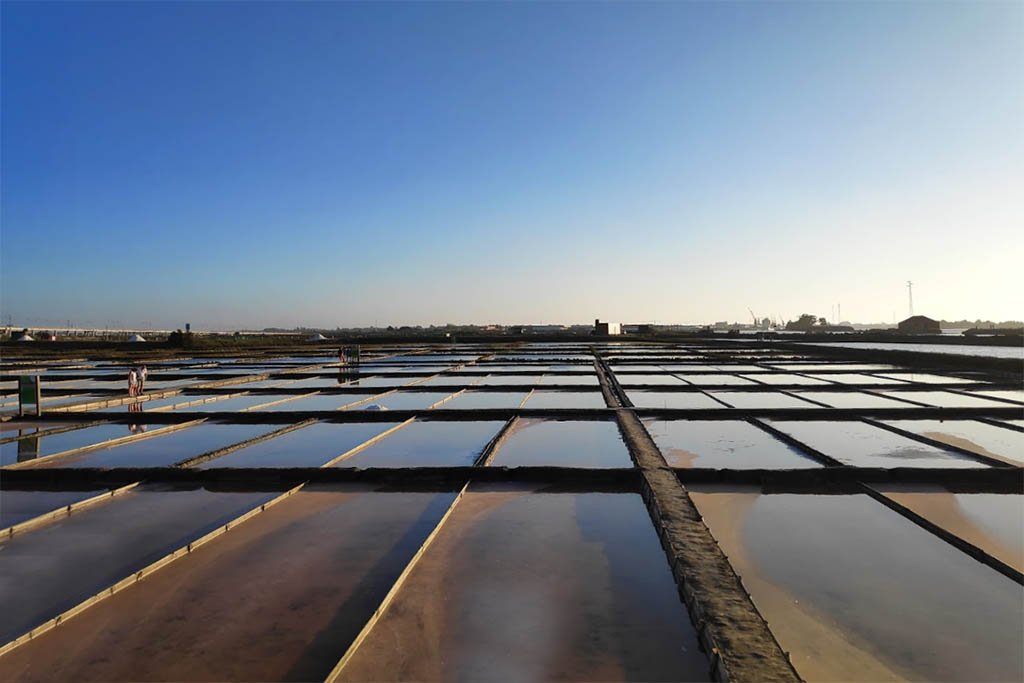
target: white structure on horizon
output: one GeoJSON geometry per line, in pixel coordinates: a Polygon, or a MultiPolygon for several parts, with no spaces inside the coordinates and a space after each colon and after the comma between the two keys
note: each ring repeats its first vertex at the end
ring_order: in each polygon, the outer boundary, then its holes
{"type": "Polygon", "coordinates": [[[142,342],[146,342],[146,339],[139,334],[133,334],[127,341],[134,343],[142,342]]]}
{"type": "Polygon", "coordinates": [[[594,334],[599,336],[620,335],[622,334],[622,323],[602,322],[598,319],[595,319],[594,328],[594,334]]]}

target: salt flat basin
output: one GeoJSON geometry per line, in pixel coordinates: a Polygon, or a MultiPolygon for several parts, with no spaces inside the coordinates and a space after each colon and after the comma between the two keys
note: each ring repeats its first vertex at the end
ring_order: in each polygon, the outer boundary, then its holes
{"type": "Polygon", "coordinates": [[[106,491],[106,489],[93,489],[76,491],[14,490],[4,488],[0,493],[0,529],[5,529],[9,527],[29,520],[39,516],[98,495],[106,491]]]}
{"type": "Polygon", "coordinates": [[[181,410],[193,412],[227,412],[244,411],[265,404],[289,398],[289,394],[264,394],[260,394],[240,396],[189,406],[177,406],[172,410],[181,410]]]}
{"type": "Polygon", "coordinates": [[[480,391],[466,391],[456,396],[443,405],[443,409],[471,409],[494,408],[518,408],[526,397],[528,392],[524,391],[506,392],[498,391],[494,392],[480,391]]]}
{"type": "Polygon", "coordinates": [[[479,381],[475,381],[473,385],[482,386],[523,385],[533,385],[539,383],[541,379],[542,375],[506,375],[492,374],[479,379],[479,381]]]}
{"type": "Polygon", "coordinates": [[[746,422],[729,420],[714,421],[686,420],[666,420],[647,418],[642,420],[670,467],[744,469],[789,469],[819,467],[819,464],[795,448],[776,439],[769,434],[746,422]]]}
{"type": "Polygon", "coordinates": [[[318,467],[399,423],[391,422],[351,423],[338,423],[318,422],[231,452],[225,455],[202,462],[197,467],[201,469],[232,467],[279,467],[318,467]]]}
{"type": "Polygon", "coordinates": [[[929,373],[903,372],[887,372],[879,376],[881,376],[913,383],[936,384],[958,384],[971,383],[976,381],[953,376],[933,374],[929,373]]]}
{"type": "Polygon", "coordinates": [[[607,407],[604,397],[600,391],[553,391],[539,390],[532,393],[523,407],[533,409],[582,408],[590,409],[607,407]]]}
{"type": "Polygon", "coordinates": [[[311,411],[332,410],[337,410],[344,406],[363,400],[371,398],[376,395],[371,393],[361,394],[321,394],[303,397],[270,406],[255,408],[253,412],[311,411]]]}
{"type": "Polygon", "coordinates": [[[625,392],[635,407],[646,408],[693,409],[715,409],[724,408],[721,404],[701,393],[693,391],[684,392],[648,391],[629,390],[625,392]]]}
{"type": "Polygon", "coordinates": [[[450,680],[568,681],[625,680],[662,681],[707,680],[708,661],[698,649],[694,632],[639,494],[594,493],[531,493],[523,489],[474,487],[461,500],[431,546],[341,674],[344,681],[450,680]]]}
{"type": "Polygon", "coordinates": [[[856,373],[821,373],[823,374],[811,375],[820,379],[834,383],[849,384],[905,385],[908,382],[887,377],[856,373]]]}
{"type": "Polygon", "coordinates": [[[884,420],[886,424],[944,443],[1002,460],[1014,465],[1024,465],[1024,433],[972,420],[884,420]]]}
{"type": "Polygon", "coordinates": [[[202,423],[196,426],[181,428],[168,433],[130,441],[111,447],[44,461],[35,466],[41,468],[145,467],[163,467],[211,451],[237,443],[277,429],[279,425],[202,423]]]}
{"type": "Polygon", "coordinates": [[[797,391],[793,393],[803,398],[819,402],[835,408],[852,409],[895,408],[902,408],[913,407],[906,403],[866,393],[854,391],[829,392],[823,391],[797,391]]]}
{"type": "Polygon", "coordinates": [[[599,381],[596,375],[591,372],[586,374],[568,374],[548,373],[543,375],[538,382],[539,385],[552,385],[556,384],[565,385],[588,385],[599,386],[599,381]]]}
{"type": "Polygon", "coordinates": [[[493,421],[448,422],[417,420],[405,426],[356,454],[337,463],[334,467],[420,467],[467,466],[472,465],[488,443],[502,428],[504,421],[493,421]]]}
{"type": "Polygon", "coordinates": [[[671,374],[662,373],[640,374],[627,374],[619,372],[616,377],[622,386],[641,385],[679,385],[684,384],[683,380],[671,374]]]}
{"type": "MultiPolygon", "coordinates": [[[[272,498],[274,494],[213,492],[205,489],[178,489],[147,484],[42,527],[0,541],[0,600],[4,617],[0,622],[0,642],[6,643],[111,585],[272,498]]],[[[8,656],[0,657],[0,680],[15,680],[19,677],[4,674],[8,656]]]]}
{"type": "Polygon", "coordinates": [[[1024,496],[1017,494],[953,493],[939,486],[911,485],[880,485],[875,488],[895,501],[1019,571],[1024,571],[1024,496]]]}
{"type": "Polygon", "coordinates": [[[710,394],[735,408],[746,409],[807,408],[815,408],[820,407],[811,403],[789,395],[778,392],[710,391],[710,394]]]}
{"type": "MultiPolygon", "coordinates": [[[[379,405],[389,410],[416,410],[427,409],[452,395],[445,392],[397,392],[380,398],[371,404],[379,405]]],[[[365,409],[366,405],[358,406],[355,409],[365,409]]]]}
{"type": "Polygon", "coordinates": [[[756,491],[712,492],[705,487],[690,486],[692,498],[780,642],[806,681],[877,681],[896,680],[967,681],[1018,681],[1024,676],[1021,645],[1024,632],[1021,586],[963,553],[865,495],[831,496],[786,494],[762,495],[756,491]]]}
{"type": "Polygon", "coordinates": [[[623,468],[632,467],[632,462],[615,421],[609,420],[584,421],[580,420],[552,420],[532,419],[518,419],[499,447],[492,461],[493,466],[555,466],[566,467],[623,468]]]}
{"type": "Polygon", "coordinates": [[[32,435],[18,440],[0,444],[0,464],[7,465],[50,455],[103,442],[111,439],[124,437],[132,435],[127,425],[119,424],[102,424],[94,426],[71,430],[55,434],[38,436],[32,435]]]}
{"type": "Polygon", "coordinates": [[[794,437],[809,446],[848,465],[860,467],[926,467],[959,468],[986,467],[986,465],[968,457],[934,447],[862,422],[850,421],[835,422],[815,421],[771,421],[772,426],[794,437]]]}
{"type": "Polygon", "coordinates": [[[970,390],[970,393],[983,397],[988,397],[1009,400],[1024,404],[1024,390],[970,390]]]}
{"type": "Polygon", "coordinates": [[[824,380],[800,375],[784,373],[762,373],[760,374],[741,376],[763,383],[777,385],[824,385],[828,383],[824,380]]]}
{"type": "Polygon", "coordinates": [[[971,395],[959,394],[943,391],[905,391],[883,390],[884,395],[904,399],[931,406],[956,408],[961,407],[986,407],[993,408],[1010,406],[1007,403],[971,395]]]}
{"type": "Polygon", "coordinates": [[[687,374],[677,373],[676,376],[687,383],[699,386],[734,385],[752,385],[756,383],[751,380],[735,375],[718,373],[710,374],[687,374]]]}
{"type": "Polygon", "coordinates": [[[141,680],[296,681],[323,680],[375,610],[400,573],[449,506],[455,493],[382,493],[324,487],[303,490],[172,564],[0,660],[0,675],[3,679],[136,681],[141,680]]]}

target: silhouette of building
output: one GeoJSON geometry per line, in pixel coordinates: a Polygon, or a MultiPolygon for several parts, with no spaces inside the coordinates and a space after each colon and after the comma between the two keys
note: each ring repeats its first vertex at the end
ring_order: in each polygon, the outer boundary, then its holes
{"type": "Polygon", "coordinates": [[[941,329],[939,321],[920,315],[914,315],[898,323],[898,331],[903,334],[941,334],[941,329]]]}
{"type": "Polygon", "coordinates": [[[598,319],[595,319],[594,330],[594,334],[599,336],[618,335],[622,334],[622,327],[620,323],[602,322],[598,319]]]}

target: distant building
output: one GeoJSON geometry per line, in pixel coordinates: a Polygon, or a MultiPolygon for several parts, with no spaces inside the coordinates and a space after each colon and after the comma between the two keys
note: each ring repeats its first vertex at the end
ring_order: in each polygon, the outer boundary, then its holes
{"type": "Polygon", "coordinates": [[[898,323],[898,331],[902,334],[941,334],[941,329],[939,321],[921,315],[917,315],[908,318],[898,323]]]}
{"type": "Polygon", "coordinates": [[[599,336],[622,335],[622,326],[620,323],[602,322],[598,319],[595,319],[594,328],[594,334],[599,336]]]}

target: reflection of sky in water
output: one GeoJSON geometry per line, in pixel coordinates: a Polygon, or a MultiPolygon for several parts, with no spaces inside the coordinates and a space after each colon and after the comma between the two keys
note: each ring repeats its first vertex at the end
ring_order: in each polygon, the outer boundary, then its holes
{"type": "Polygon", "coordinates": [[[629,467],[633,465],[615,422],[605,421],[519,420],[515,427],[499,448],[492,463],[497,466],[629,467]]]}
{"type": "Polygon", "coordinates": [[[644,424],[671,467],[754,469],[780,469],[818,467],[817,463],[786,444],[746,422],[738,421],[701,421],[644,419],[644,424]]]}
{"type": "Polygon", "coordinates": [[[504,425],[504,421],[446,422],[416,421],[400,429],[351,457],[339,462],[335,467],[416,467],[439,466],[471,466],[487,444],[504,425]]]}
{"type": "Polygon", "coordinates": [[[1024,555],[1024,496],[1011,494],[959,493],[954,495],[961,510],[971,521],[1020,555],[1024,555]]]}
{"type": "Polygon", "coordinates": [[[912,392],[883,390],[879,393],[932,406],[941,407],[1008,407],[1009,404],[977,397],[941,391],[916,391],[912,392]]]}
{"type": "Polygon", "coordinates": [[[321,423],[310,425],[252,445],[202,463],[198,467],[202,469],[226,467],[318,467],[371,438],[393,427],[396,423],[321,423]]]}
{"type": "Polygon", "coordinates": [[[711,394],[734,407],[744,409],[761,409],[790,408],[805,409],[818,407],[811,403],[789,395],[776,392],[740,392],[712,391],[711,394]]]}
{"type": "Polygon", "coordinates": [[[860,392],[829,392],[797,391],[799,396],[838,408],[854,409],[877,408],[908,408],[912,405],[860,392]]]}
{"type": "MultiPolygon", "coordinates": [[[[828,496],[780,494],[758,496],[744,522],[743,541],[753,560],[767,578],[838,625],[870,644],[870,652],[925,680],[1020,680],[1023,674],[1020,644],[1024,633],[1020,586],[864,495],[828,496]]],[[[799,652],[800,643],[783,643],[784,647],[799,652]]],[[[769,621],[786,617],[768,613],[769,621]]]]}
{"type": "Polygon", "coordinates": [[[723,408],[723,406],[702,393],[694,391],[684,392],[627,391],[626,394],[636,407],[647,408],[694,409],[716,409],[723,408]]]}
{"type": "Polygon", "coordinates": [[[902,466],[925,467],[950,467],[955,468],[986,467],[980,463],[861,422],[825,422],[773,421],[772,426],[792,436],[811,447],[847,464],[862,467],[897,467],[902,466]]]}
{"type": "Polygon", "coordinates": [[[979,452],[988,452],[1024,463],[1024,433],[971,420],[885,420],[884,422],[900,429],[941,441],[947,441],[959,446],[979,452]]]}

